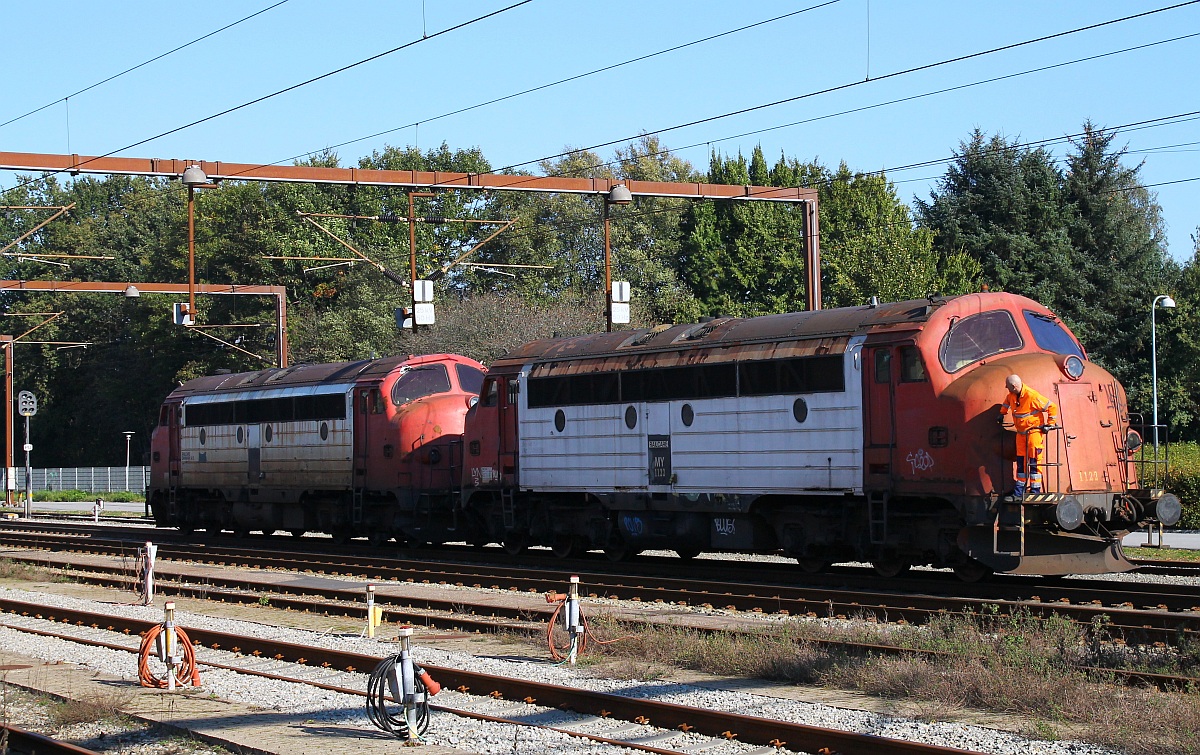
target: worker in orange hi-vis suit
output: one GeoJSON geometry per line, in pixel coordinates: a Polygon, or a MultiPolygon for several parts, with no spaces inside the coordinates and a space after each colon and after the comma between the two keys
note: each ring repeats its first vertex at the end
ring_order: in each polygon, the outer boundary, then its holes
{"type": "Polygon", "coordinates": [[[1012,497],[1023,500],[1028,486],[1028,492],[1034,494],[1042,492],[1042,477],[1039,463],[1044,452],[1045,440],[1045,429],[1055,426],[1057,422],[1057,408],[1055,404],[1032,388],[1025,386],[1018,375],[1012,374],[1006,380],[1007,395],[1001,407],[999,421],[1003,423],[1005,415],[1012,411],[1014,428],[1017,433],[1017,473],[1012,497]]]}

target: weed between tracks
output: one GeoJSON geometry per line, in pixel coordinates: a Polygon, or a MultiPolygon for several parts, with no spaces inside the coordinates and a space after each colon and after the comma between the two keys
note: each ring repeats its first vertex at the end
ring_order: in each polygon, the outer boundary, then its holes
{"type": "Polygon", "coordinates": [[[1200,753],[1200,688],[1170,692],[1116,685],[1112,679],[1080,670],[1084,666],[1200,676],[1200,646],[1133,648],[1104,640],[1104,627],[1098,624],[1086,631],[1066,619],[997,615],[945,615],[920,627],[841,622],[831,626],[816,622],[772,626],[750,634],[710,634],[685,628],[633,626],[603,615],[590,619],[591,630],[601,638],[630,635],[628,639],[608,645],[590,644],[583,662],[608,676],[647,679],[663,676],[671,667],[697,670],[721,676],[751,677],[847,690],[899,701],[928,720],[945,720],[971,709],[1022,718],[1024,733],[1042,739],[1068,738],[1117,747],[1127,753],[1200,753]],[[939,655],[883,655],[821,645],[824,640],[895,646],[939,655]]]}
{"type": "Polygon", "coordinates": [[[45,574],[45,572],[36,567],[6,559],[0,559],[0,579],[10,579],[28,581],[36,580],[41,576],[45,574]]]}

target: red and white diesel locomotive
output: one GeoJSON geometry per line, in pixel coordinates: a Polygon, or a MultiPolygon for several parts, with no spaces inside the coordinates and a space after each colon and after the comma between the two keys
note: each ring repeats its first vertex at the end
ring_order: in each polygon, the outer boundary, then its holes
{"type": "Polygon", "coordinates": [[[485,370],[478,362],[461,356],[443,354],[300,366],[237,374],[222,374],[190,380],[167,396],[151,441],[151,478],[147,496],[157,523],[186,530],[289,531],[297,537],[307,531],[327,532],[339,539],[366,535],[380,542],[403,533],[420,515],[443,517],[444,500],[431,509],[427,491],[450,491],[458,487],[461,470],[463,422],[469,405],[477,399],[485,370]]]}
{"type": "MultiPolygon", "coordinates": [[[[598,548],[618,559],[652,547],[671,549],[686,557],[704,551],[783,552],[813,571],[835,561],[870,561],[886,576],[918,563],[953,567],[966,579],[994,571],[1047,574],[1104,572],[1132,568],[1120,549],[1120,536],[1141,523],[1179,521],[1177,497],[1139,484],[1134,457],[1141,439],[1131,428],[1124,391],[1111,375],[1090,361],[1075,338],[1045,306],[1009,293],[982,294],[634,330],[532,342],[509,353],[490,367],[474,407],[459,393],[445,411],[466,416],[442,425],[442,445],[387,448],[379,434],[358,433],[364,410],[346,411],[344,428],[356,461],[343,467],[350,486],[318,493],[296,483],[291,501],[277,501],[271,517],[260,513],[249,447],[231,444],[228,459],[243,484],[202,486],[203,518],[179,520],[179,499],[198,500],[194,482],[156,470],[151,496],[159,524],[247,529],[304,529],[423,542],[500,542],[513,553],[531,545],[550,545],[558,555],[598,548]],[[1003,496],[1012,486],[1015,434],[996,424],[1007,375],[1015,373],[1058,405],[1060,427],[1048,434],[1044,492],[1013,501],[1003,496]]],[[[194,380],[169,397],[159,435],[183,406],[183,432],[196,436],[186,390],[210,395],[214,380],[228,386],[246,376],[194,380]]],[[[224,437],[251,432],[252,417],[213,426],[224,437]]]]}

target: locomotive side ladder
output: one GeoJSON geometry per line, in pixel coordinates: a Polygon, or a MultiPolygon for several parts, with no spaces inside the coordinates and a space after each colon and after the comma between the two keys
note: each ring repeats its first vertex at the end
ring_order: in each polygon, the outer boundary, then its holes
{"type": "Polygon", "coordinates": [[[1023,499],[1010,502],[999,499],[997,503],[996,514],[993,524],[993,552],[997,555],[1009,556],[1021,558],[1025,556],[1025,503],[1023,499]],[[1000,545],[1001,532],[1018,533],[1019,545],[1017,550],[1001,550],[1000,545]],[[1015,513],[1016,523],[1011,522],[1015,513]]]}
{"type": "Polygon", "coordinates": [[[867,492],[868,522],[869,537],[872,545],[883,545],[887,539],[888,505],[890,497],[889,491],[883,490],[871,490],[867,492]]]}

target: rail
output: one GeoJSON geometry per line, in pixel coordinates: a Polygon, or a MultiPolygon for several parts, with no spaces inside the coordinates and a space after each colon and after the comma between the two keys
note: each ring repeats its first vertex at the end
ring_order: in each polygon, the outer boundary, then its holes
{"type": "Polygon", "coordinates": [[[95,751],[87,749],[46,736],[6,724],[0,724],[0,752],[9,753],[35,753],[39,755],[99,755],[95,751]]]}

